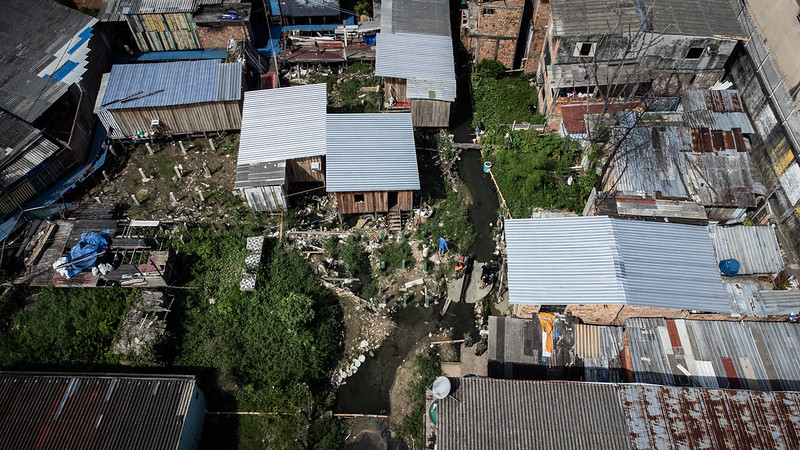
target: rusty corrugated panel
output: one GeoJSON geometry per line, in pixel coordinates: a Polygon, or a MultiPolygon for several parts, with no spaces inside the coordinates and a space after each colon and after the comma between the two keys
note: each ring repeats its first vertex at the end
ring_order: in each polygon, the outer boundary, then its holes
{"type": "MultiPolygon", "coordinates": [[[[18,373],[2,373],[0,377],[0,448],[61,448],[110,449],[177,448],[195,388],[194,377],[186,376],[59,375],[37,375],[18,373]]],[[[200,408],[205,408],[204,401],[199,398],[200,408]]]]}
{"type": "Polygon", "coordinates": [[[679,448],[796,449],[800,432],[800,393],[772,393],[711,389],[664,387],[641,385],[618,385],[620,396],[630,435],[630,441],[632,449],[679,448]]]}

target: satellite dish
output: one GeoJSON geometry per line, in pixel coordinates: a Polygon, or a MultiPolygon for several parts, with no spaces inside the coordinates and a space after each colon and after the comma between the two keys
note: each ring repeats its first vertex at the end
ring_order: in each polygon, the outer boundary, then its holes
{"type": "Polygon", "coordinates": [[[450,394],[451,386],[450,380],[444,376],[439,376],[434,382],[432,388],[433,393],[435,398],[440,399],[444,399],[450,394]]]}

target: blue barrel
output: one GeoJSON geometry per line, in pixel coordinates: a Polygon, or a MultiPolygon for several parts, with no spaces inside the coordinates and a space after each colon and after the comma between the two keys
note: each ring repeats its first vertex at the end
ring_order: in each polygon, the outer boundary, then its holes
{"type": "Polygon", "coordinates": [[[483,166],[483,172],[488,173],[490,170],[492,166],[492,164],[490,161],[486,161],[483,166]]]}
{"type": "Polygon", "coordinates": [[[735,259],[726,259],[719,262],[719,267],[724,276],[733,276],[737,275],[740,269],[740,263],[735,259]]]}

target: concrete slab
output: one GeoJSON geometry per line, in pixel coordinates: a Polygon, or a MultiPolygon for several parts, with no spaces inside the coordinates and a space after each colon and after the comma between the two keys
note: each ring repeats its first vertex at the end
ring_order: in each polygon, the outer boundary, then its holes
{"type": "Polygon", "coordinates": [[[447,284],[447,294],[448,298],[454,302],[460,302],[462,298],[463,291],[465,279],[467,277],[463,276],[458,279],[450,280],[447,284]]]}
{"type": "Polygon", "coordinates": [[[468,303],[473,304],[478,302],[487,296],[491,291],[491,286],[488,286],[483,289],[480,289],[481,281],[480,282],[481,268],[482,264],[476,263],[473,264],[472,270],[466,283],[466,292],[464,296],[465,302],[468,303]]]}

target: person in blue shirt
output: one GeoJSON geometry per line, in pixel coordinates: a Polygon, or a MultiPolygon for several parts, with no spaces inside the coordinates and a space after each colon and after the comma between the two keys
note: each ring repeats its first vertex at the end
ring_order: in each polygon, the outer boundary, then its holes
{"type": "Polygon", "coordinates": [[[439,253],[440,255],[444,255],[445,251],[449,250],[446,237],[448,236],[444,236],[439,238],[439,253]]]}

